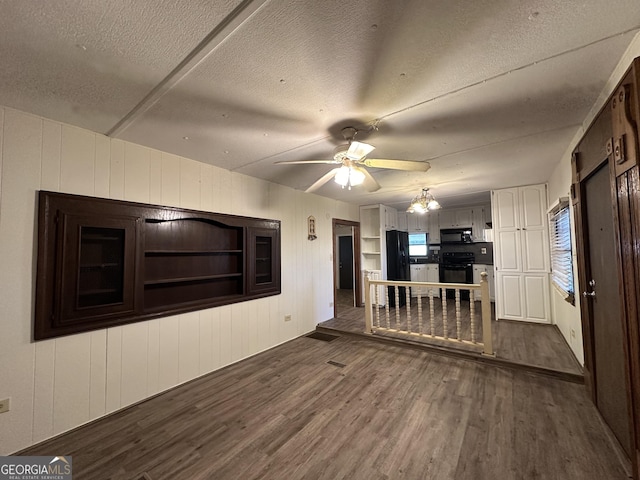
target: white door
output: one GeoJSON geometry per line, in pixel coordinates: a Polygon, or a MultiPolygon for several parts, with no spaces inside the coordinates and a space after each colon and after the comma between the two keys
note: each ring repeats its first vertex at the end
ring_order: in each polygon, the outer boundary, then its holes
{"type": "Polygon", "coordinates": [[[492,210],[495,223],[493,226],[494,229],[516,229],[520,227],[519,222],[518,193],[518,188],[513,188],[509,189],[505,189],[494,191],[492,210]]]}
{"type": "Polygon", "coordinates": [[[517,320],[524,320],[523,289],[522,281],[524,277],[520,274],[511,274],[498,272],[497,277],[499,295],[498,300],[498,310],[497,314],[498,318],[517,320]]]}
{"type": "Polygon", "coordinates": [[[525,305],[524,313],[526,321],[542,323],[549,323],[549,278],[547,274],[542,274],[538,275],[532,274],[523,274],[523,282],[525,305]]]}
{"type": "Polygon", "coordinates": [[[521,236],[522,252],[522,270],[525,272],[550,272],[549,264],[550,260],[548,235],[545,228],[523,228],[520,232],[521,236]]]}
{"type": "Polygon", "coordinates": [[[521,218],[520,227],[525,229],[536,228],[545,228],[547,223],[546,210],[547,201],[546,198],[546,185],[531,185],[529,186],[519,187],[520,212],[521,218]]]}
{"type": "Polygon", "coordinates": [[[510,272],[518,272],[522,271],[522,258],[520,232],[515,230],[497,230],[496,241],[499,247],[497,250],[497,263],[499,271],[510,272]]]}

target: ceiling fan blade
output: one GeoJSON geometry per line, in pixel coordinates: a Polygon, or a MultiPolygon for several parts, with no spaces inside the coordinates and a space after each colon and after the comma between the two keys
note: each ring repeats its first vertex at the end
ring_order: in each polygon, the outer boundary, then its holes
{"type": "Polygon", "coordinates": [[[347,157],[352,160],[360,160],[376,148],[369,144],[353,141],[350,144],[346,154],[347,157]]]}
{"type": "Polygon", "coordinates": [[[274,163],[276,164],[338,164],[342,163],[340,161],[332,160],[303,160],[299,161],[280,161],[274,163]]]}
{"type": "Polygon", "coordinates": [[[428,162],[405,160],[379,159],[364,159],[361,163],[369,167],[389,169],[412,171],[420,171],[425,172],[430,169],[430,165],[428,162]]]}
{"type": "Polygon", "coordinates": [[[305,193],[311,193],[323,186],[326,183],[333,178],[339,169],[340,168],[335,168],[330,171],[319,179],[313,184],[305,190],[305,193]]]}
{"type": "Polygon", "coordinates": [[[365,178],[363,182],[363,186],[370,192],[374,192],[380,189],[381,187],[377,181],[375,179],[366,169],[362,168],[358,169],[365,175],[365,178]]]}

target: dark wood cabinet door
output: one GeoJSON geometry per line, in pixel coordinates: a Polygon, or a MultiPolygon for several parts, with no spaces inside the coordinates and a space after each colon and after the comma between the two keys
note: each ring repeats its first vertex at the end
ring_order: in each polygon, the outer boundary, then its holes
{"type": "Polygon", "coordinates": [[[280,293],[280,242],[279,229],[271,228],[257,228],[249,227],[248,232],[248,294],[272,292],[280,293]]]}
{"type": "Polygon", "coordinates": [[[79,216],[61,212],[58,219],[58,246],[60,254],[61,268],[57,271],[60,301],[55,313],[54,324],[58,326],[72,325],[90,318],[95,321],[135,311],[135,280],[136,242],[139,226],[139,219],[134,217],[120,216],[79,216]]]}

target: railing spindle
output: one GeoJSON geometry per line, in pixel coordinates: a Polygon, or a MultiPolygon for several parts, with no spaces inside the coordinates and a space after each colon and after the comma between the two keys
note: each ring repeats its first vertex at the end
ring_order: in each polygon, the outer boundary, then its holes
{"type": "Polygon", "coordinates": [[[380,327],[380,286],[376,284],[375,289],[375,293],[374,293],[376,305],[376,325],[379,329],[380,327]]]}
{"type": "Polygon", "coordinates": [[[410,289],[409,287],[405,287],[405,305],[407,317],[407,330],[410,334],[412,332],[411,317],[411,313],[410,308],[411,304],[410,297],[410,289]]]}
{"type": "Polygon", "coordinates": [[[384,289],[385,301],[385,312],[387,328],[390,329],[391,327],[390,320],[389,299],[389,290],[385,285],[384,289]]]}
{"type": "Polygon", "coordinates": [[[422,305],[422,301],[421,292],[422,291],[418,290],[417,295],[417,301],[418,323],[418,330],[420,335],[423,335],[423,326],[422,305]]]}
{"type": "Polygon", "coordinates": [[[399,296],[399,288],[396,284],[396,286],[394,286],[395,300],[395,304],[396,324],[396,329],[399,330],[400,328],[400,317],[399,296]]]}
{"type": "Polygon", "coordinates": [[[447,298],[446,289],[442,289],[442,305],[443,327],[443,336],[446,340],[447,339],[449,338],[448,333],[448,329],[447,306],[447,298]]]}
{"type": "Polygon", "coordinates": [[[456,337],[460,342],[461,338],[461,318],[460,299],[461,295],[460,293],[460,289],[455,289],[455,299],[456,321],[456,337]]]}
{"type": "Polygon", "coordinates": [[[475,306],[475,296],[476,292],[475,289],[470,289],[470,320],[471,340],[473,344],[477,343],[476,336],[476,329],[475,306]]]}
{"type": "Polygon", "coordinates": [[[435,319],[434,298],[434,293],[433,289],[429,289],[430,312],[430,334],[433,338],[435,335],[435,319]]]}

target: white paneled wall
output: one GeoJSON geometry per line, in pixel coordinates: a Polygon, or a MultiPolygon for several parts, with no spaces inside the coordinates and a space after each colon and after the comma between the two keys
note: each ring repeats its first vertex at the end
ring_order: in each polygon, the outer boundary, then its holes
{"type": "Polygon", "coordinates": [[[358,220],[358,207],[311,195],[204,164],[13,110],[0,107],[0,360],[0,398],[11,397],[11,411],[0,415],[0,455],[8,454],[288,340],[314,329],[316,324],[333,316],[331,218],[358,220]],[[31,342],[35,283],[36,193],[39,189],[282,220],[282,295],[108,329],[38,342],[31,342]],[[306,219],[311,214],[317,219],[318,241],[307,241],[306,219]],[[292,315],[292,321],[284,322],[284,315],[292,315]]]}

